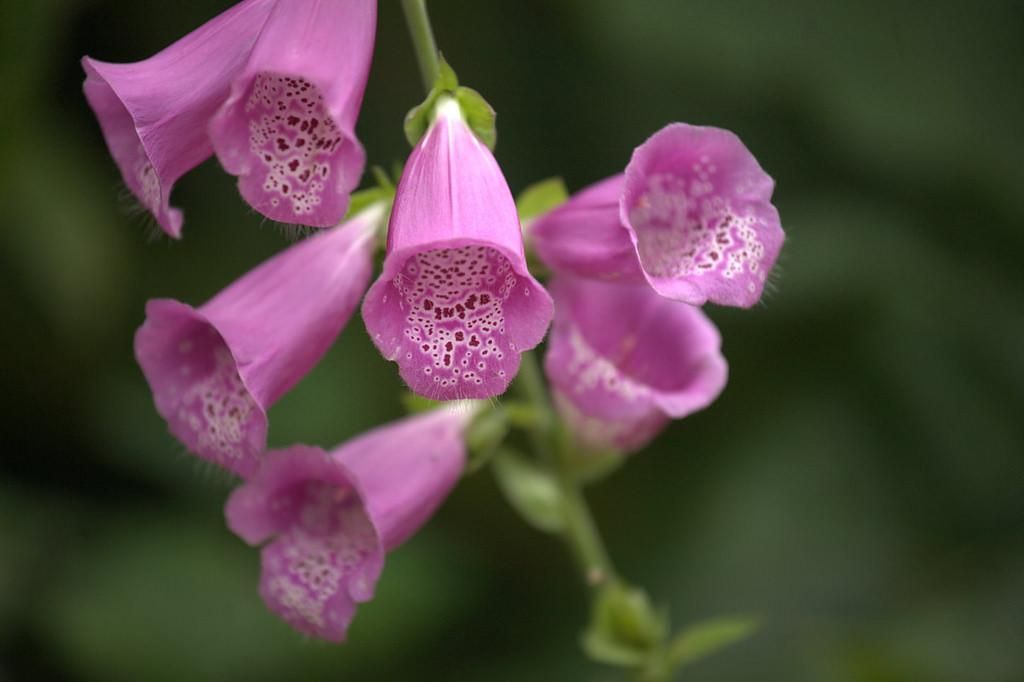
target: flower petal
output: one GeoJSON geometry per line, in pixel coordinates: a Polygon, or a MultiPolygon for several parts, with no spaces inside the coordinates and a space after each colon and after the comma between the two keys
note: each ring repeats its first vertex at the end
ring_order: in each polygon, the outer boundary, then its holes
{"type": "Polygon", "coordinates": [[[358,604],[372,598],[386,555],[413,534],[428,520],[459,479],[466,460],[462,432],[473,413],[471,408],[458,406],[410,417],[373,430],[337,448],[329,455],[319,448],[299,445],[269,453],[256,475],[232,494],[224,510],[229,528],[250,544],[268,543],[263,547],[260,592],[269,607],[300,632],[332,641],[343,641],[358,604]]]}
{"type": "Polygon", "coordinates": [[[473,416],[475,407],[465,404],[455,404],[401,420],[373,430],[347,443],[332,454],[352,475],[367,502],[367,508],[385,548],[390,551],[402,543],[426,522],[457,482],[465,466],[465,448],[463,432],[473,416]]]}
{"type": "Polygon", "coordinates": [[[553,313],[551,298],[527,270],[520,229],[513,199],[494,157],[469,129],[458,112],[442,108],[436,121],[412,152],[398,187],[389,227],[388,246],[383,272],[368,293],[363,306],[363,318],[375,344],[386,358],[397,362],[402,377],[414,392],[438,400],[489,397],[503,393],[519,368],[519,354],[536,346],[543,338],[553,313]]]}
{"type": "Polygon", "coordinates": [[[325,227],[336,224],[345,214],[351,191],[357,186],[365,166],[365,154],[354,130],[368,75],[374,42],[377,3],[373,0],[290,0],[276,4],[242,74],[235,80],[230,96],[213,119],[209,131],[220,163],[230,173],[239,177],[239,190],[247,202],[261,214],[278,221],[325,227]]]}
{"type": "Polygon", "coordinates": [[[556,302],[556,318],[544,363],[547,374],[558,394],[568,422],[581,425],[586,417],[606,422],[608,445],[632,451],[646,443],[671,418],[681,418],[710,404],[724,388],[728,368],[720,352],[720,337],[715,327],[698,308],[662,298],[645,285],[628,286],[562,276],[552,283],[551,290],[556,302]],[[564,409],[567,405],[575,409],[575,414],[564,409]]]}
{"type": "Polygon", "coordinates": [[[636,248],[643,271],[652,287],[663,296],[695,305],[710,302],[747,308],[759,300],[769,273],[779,253],[784,237],[777,211],[770,202],[774,183],[735,134],[721,129],[676,123],[663,128],[636,149],[628,166],[619,214],[636,248]]]}
{"type": "Polygon", "coordinates": [[[271,609],[300,632],[332,641],[343,641],[358,603],[371,599],[382,568],[385,553],[358,489],[345,467],[317,447],[296,446],[267,454],[266,464],[252,480],[229,497],[225,512],[229,527],[252,544],[274,537],[262,550],[260,594],[271,609]]]}
{"type": "Polygon", "coordinates": [[[605,179],[586,188],[574,195],[565,203],[537,219],[528,229],[528,238],[542,261],[554,272],[608,280],[628,282],[643,282],[644,278],[629,234],[623,226],[619,214],[619,203],[626,176],[620,174],[605,179]]]}
{"type": "Polygon", "coordinates": [[[338,228],[320,233],[293,246],[243,276],[199,309],[168,299],[149,301],[146,320],[135,336],[136,357],[152,389],[159,413],[167,420],[172,433],[194,453],[244,477],[254,474],[266,444],[266,410],[297,382],[317,363],[352,315],[371,275],[374,232],[384,209],[378,204],[338,228]]]}
{"type": "Polygon", "coordinates": [[[172,434],[192,452],[242,476],[250,474],[258,464],[257,457],[265,447],[267,425],[266,408],[245,384],[239,372],[240,367],[224,337],[210,320],[191,306],[168,299],[150,300],[146,307],[146,320],[135,336],[135,354],[153,393],[157,411],[165,419],[172,434]]]}
{"type": "Polygon", "coordinates": [[[212,148],[206,134],[207,123],[227,96],[233,79],[241,72],[256,39],[274,4],[273,0],[244,0],[147,60],[129,64],[105,63],[85,56],[81,62],[87,76],[83,87],[85,95],[99,122],[108,147],[128,187],[166,233],[176,238],[181,236],[182,212],[169,206],[169,198],[175,181],[211,155],[212,148]]]}

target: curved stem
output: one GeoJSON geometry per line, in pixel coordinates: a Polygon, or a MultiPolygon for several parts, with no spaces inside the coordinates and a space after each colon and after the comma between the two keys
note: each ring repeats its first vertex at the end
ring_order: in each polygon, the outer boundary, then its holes
{"type": "Polygon", "coordinates": [[[426,93],[430,93],[438,77],[439,71],[439,56],[426,7],[426,0],[402,0],[402,5],[413,44],[422,80],[426,93]]]}
{"type": "Polygon", "coordinates": [[[559,467],[562,471],[558,478],[561,491],[566,524],[565,537],[572,547],[578,563],[584,574],[584,579],[589,587],[596,588],[615,578],[615,571],[596,524],[578,483],[565,472],[563,467],[559,467]]]}
{"type": "Polygon", "coordinates": [[[531,443],[538,455],[547,462],[558,484],[566,526],[562,534],[570,547],[589,587],[595,588],[615,578],[615,570],[580,486],[569,465],[568,458],[571,442],[566,431],[555,417],[534,352],[526,352],[521,357],[521,364],[516,383],[524,397],[538,408],[539,412],[549,416],[530,431],[531,443]]]}

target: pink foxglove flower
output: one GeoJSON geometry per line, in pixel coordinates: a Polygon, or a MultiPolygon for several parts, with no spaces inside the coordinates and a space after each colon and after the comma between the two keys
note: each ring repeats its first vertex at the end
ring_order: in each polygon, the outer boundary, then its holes
{"type": "Polygon", "coordinates": [[[233,80],[241,71],[273,5],[273,0],[245,0],[150,58],[140,62],[128,64],[106,63],[86,57],[81,61],[86,74],[84,93],[99,122],[108,147],[129,189],[165,232],[175,238],[180,237],[183,218],[180,210],[169,207],[169,198],[175,181],[214,153],[206,132],[208,122],[227,97],[233,80]]]}
{"type": "Polygon", "coordinates": [[[634,281],[643,277],[660,295],[697,306],[709,302],[746,308],[760,300],[768,274],[776,260],[784,239],[777,210],[770,202],[774,184],[740,140],[731,131],[676,123],[663,128],[636,149],[624,175],[610,178],[586,190],[534,223],[529,232],[539,255],[553,269],[583,276],[634,281]],[[631,266],[622,253],[631,243],[635,256],[631,266]],[[621,230],[614,230],[612,214],[620,221],[621,230]],[[616,187],[622,187],[617,204],[613,204],[616,187]],[[588,224],[591,241],[587,244],[588,224]]]}
{"type": "Polygon", "coordinates": [[[414,392],[433,399],[485,398],[502,393],[518,371],[520,354],[536,346],[542,340],[553,314],[551,297],[528,272],[516,209],[509,188],[490,150],[472,134],[453,99],[441,104],[436,119],[410,156],[398,187],[389,226],[387,252],[382,274],[369,290],[363,306],[363,319],[374,342],[385,357],[398,363],[402,377],[414,392]]]}
{"type": "Polygon", "coordinates": [[[386,556],[418,530],[427,521],[458,480],[466,461],[462,431],[473,413],[462,405],[410,417],[371,431],[327,453],[318,448],[300,445],[269,453],[256,476],[232,494],[225,508],[229,528],[252,546],[271,541],[263,546],[260,592],[268,607],[300,632],[335,642],[343,641],[358,604],[371,599],[386,556]]]}
{"type": "Polygon", "coordinates": [[[135,336],[135,354],[153,393],[157,409],[175,436],[192,452],[246,478],[256,470],[266,445],[267,423],[266,410],[294,385],[318,362],[354,312],[371,276],[375,232],[383,217],[384,206],[377,203],[341,226],[306,239],[253,269],[198,309],[171,299],[150,300],[146,308],[147,319],[135,336]]]}
{"type": "Polygon", "coordinates": [[[365,166],[365,154],[354,130],[368,75],[374,42],[376,11],[376,0],[289,0],[276,3],[242,73],[235,79],[229,96],[213,119],[209,130],[218,159],[229,173],[238,176],[240,193],[255,210],[274,220],[325,227],[338,223],[345,214],[351,191],[357,186],[365,166]]]}
{"type": "Polygon", "coordinates": [[[562,275],[550,285],[557,309],[545,362],[545,371],[552,385],[557,407],[579,443],[587,449],[633,451],[643,448],[671,419],[679,419],[708,406],[723,390],[727,377],[727,364],[720,352],[720,335],[715,327],[699,308],[660,297],[645,284],[632,285],[614,284],[562,275]]]}

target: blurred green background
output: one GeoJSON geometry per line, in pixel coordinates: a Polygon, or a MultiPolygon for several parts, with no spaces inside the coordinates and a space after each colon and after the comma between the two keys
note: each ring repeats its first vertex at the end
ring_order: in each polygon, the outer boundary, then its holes
{"type": "MultiPolygon", "coordinates": [[[[766,625],[757,637],[687,670],[686,681],[1016,682],[1024,679],[1024,168],[1024,8],[1022,2],[623,0],[432,1],[438,43],[465,83],[480,90],[500,113],[497,156],[515,193],[534,180],[560,173],[573,190],[624,168],[633,147],[670,120],[716,125],[737,131],[777,182],[776,200],[788,234],[773,293],[754,311],[713,310],[731,366],[731,384],[715,406],[670,428],[651,448],[589,494],[623,573],[671,606],[677,625],[729,612],[762,613],[766,625]]],[[[287,242],[281,231],[252,213],[213,159],[179,182],[171,203],[186,210],[183,241],[158,238],[134,216],[81,91],[80,55],[121,62],[143,59],[229,5],[226,0],[7,0],[0,4],[3,100],[0,110],[0,298],[3,302],[0,492],[0,680],[617,680],[618,675],[586,662],[576,643],[585,619],[585,596],[564,548],[518,522],[486,473],[466,479],[426,529],[390,558],[375,601],[362,607],[344,647],[305,641],[265,610],[256,592],[259,556],[224,529],[220,508],[232,482],[186,455],[164,430],[130,349],[146,298],[168,295],[197,304],[287,242]]],[[[373,350],[357,317],[319,367],[272,411],[271,444],[334,444],[400,413],[398,373],[373,350]]],[[[407,155],[401,118],[422,96],[398,2],[382,0],[376,56],[358,129],[372,163],[386,165],[407,155]]]]}

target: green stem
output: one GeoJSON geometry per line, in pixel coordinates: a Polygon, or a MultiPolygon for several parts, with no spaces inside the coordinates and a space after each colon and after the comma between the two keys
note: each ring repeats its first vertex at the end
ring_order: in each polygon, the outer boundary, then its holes
{"type": "Polygon", "coordinates": [[[427,94],[431,92],[439,74],[439,56],[426,7],[426,0],[402,0],[402,5],[408,26],[424,87],[427,94]]]}
{"type": "Polygon", "coordinates": [[[592,588],[597,588],[615,578],[615,571],[596,524],[578,483],[565,470],[564,465],[558,477],[561,490],[566,524],[565,536],[573,550],[588,586],[592,588]]]}
{"type": "Polygon", "coordinates": [[[566,526],[563,535],[571,548],[588,586],[596,588],[615,578],[615,570],[580,486],[569,465],[569,449],[571,442],[563,426],[552,418],[554,413],[550,404],[537,360],[533,352],[523,353],[517,381],[517,386],[525,398],[536,406],[541,414],[550,415],[530,431],[531,442],[538,455],[547,462],[556,478],[560,490],[566,526]]]}

